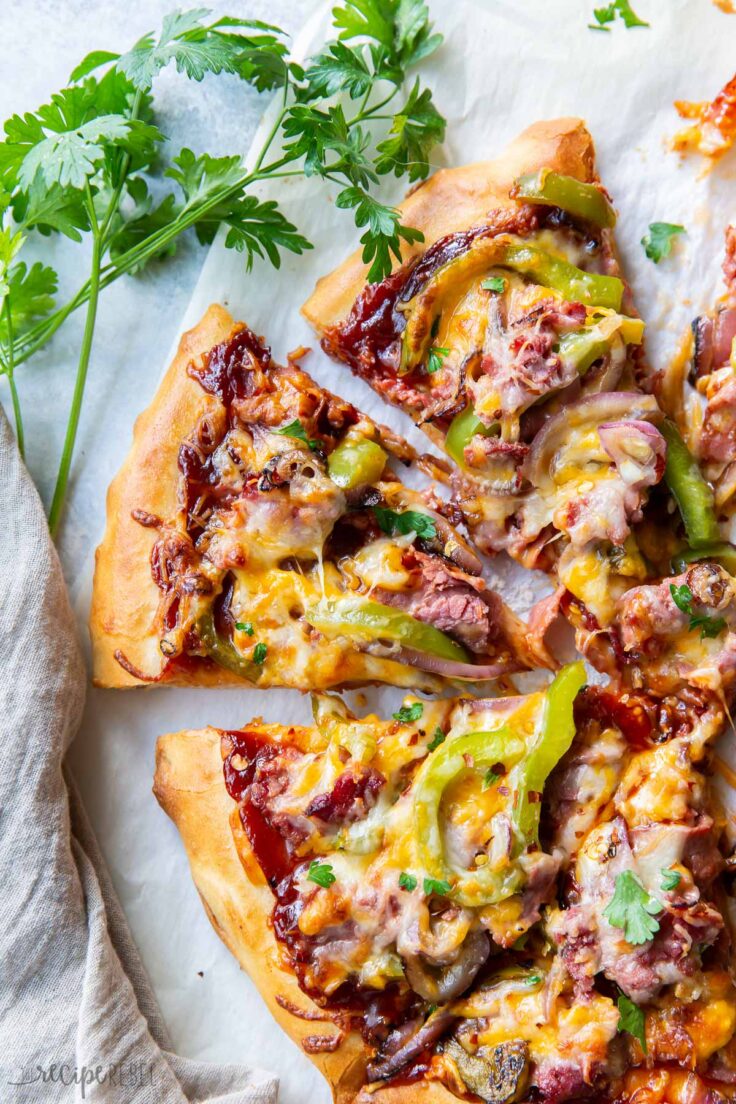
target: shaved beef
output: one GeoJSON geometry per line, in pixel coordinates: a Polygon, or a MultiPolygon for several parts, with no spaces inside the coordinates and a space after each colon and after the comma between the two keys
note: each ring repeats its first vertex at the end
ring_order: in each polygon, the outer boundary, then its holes
{"type": "Polygon", "coordinates": [[[414,585],[412,591],[400,593],[379,588],[374,591],[376,599],[382,603],[403,609],[418,620],[431,625],[456,639],[474,653],[482,654],[488,651],[498,632],[494,595],[486,591],[483,581],[451,567],[434,557],[412,550],[405,558],[405,565],[412,571],[414,585]]]}
{"type": "Polygon", "coordinates": [[[377,796],[386,781],[381,773],[372,768],[360,766],[352,768],[338,777],[332,790],[315,797],[306,809],[306,815],[318,818],[326,823],[335,824],[351,823],[363,819],[376,804],[377,796]]]}

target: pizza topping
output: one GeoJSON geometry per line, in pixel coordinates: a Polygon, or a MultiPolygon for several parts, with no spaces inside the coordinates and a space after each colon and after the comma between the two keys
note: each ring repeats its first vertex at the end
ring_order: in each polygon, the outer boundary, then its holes
{"type": "Polygon", "coordinates": [[[616,215],[604,191],[599,185],[584,183],[576,178],[543,168],[534,173],[525,174],[518,178],[512,191],[512,196],[530,202],[558,208],[600,227],[614,227],[616,220],[616,215]]]}
{"type": "Polygon", "coordinates": [[[689,451],[675,425],[668,419],[663,419],[661,429],[667,443],[667,454],[665,470],[665,480],[678,505],[689,543],[694,547],[720,541],[720,533],[715,512],[713,491],[703,476],[696,460],[689,451]]]}

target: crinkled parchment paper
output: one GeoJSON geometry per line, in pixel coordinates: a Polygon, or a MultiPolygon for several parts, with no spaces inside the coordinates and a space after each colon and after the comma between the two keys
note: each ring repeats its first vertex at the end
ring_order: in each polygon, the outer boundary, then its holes
{"type": "MultiPolygon", "coordinates": [[[[431,0],[432,13],[446,43],[422,70],[448,123],[446,146],[433,154],[435,167],[494,157],[515,134],[536,119],[574,113],[586,119],[597,146],[600,171],[620,213],[618,239],[626,269],[648,328],[648,351],[655,366],[664,363],[693,314],[710,302],[719,285],[723,227],[736,215],[735,160],[732,155],[708,175],[699,157],[682,162],[666,144],[678,126],[673,99],[709,99],[733,73],[736,20],[705,0],[638,0],[634,8],[652,27],[627,30],[617,22],[608,34],[587,29],[594,0],[431,0]],[[688,233],[676,243],[673,256],[656,266],[646,259],[639,242],[651,221],[683,223],[688,233]]],[[[150,794],[155,737],[164,731],[210,723],[232,727],[256,715],[278,722],[307,716],[309,699],[291,692],[169,690],[93,692],[72,762],[123,903],[179,1051],[193,1056],[221,1060],[251,1060],[282,1074],[284,1104],[323,1104],[330,1093],[308,1061],[272,1023],[255,990],[211,930],[193,887],[177,834],[150,794]]],[[[214,244],[181,327],[193,325],[210,302],[219,301],[269,340],[278,359],[299,345],[316,345],[298,310],[317,279],[354,247],[356,236],[347,213],[335,210],[333,187],[299,179],[275,181],[263,194],[275,197],[316,245],[304,258],[285,257],[279,273],[261,264],[249,277],[239,255],[214,244]]],[[[304,364],[319,382],[346,396],[426,449],[418,430],[315,348],[304,364]]],[[[100,468],[109,471],[127,450],[134,417],[153,394],[158,370],[152,370],[147,393],[139,391],[111,412],[100,468]]],[[[504,594],[521,611],[541,589],[529,575],[500,567],[504,594]]],[[[324,38],[330,17],[326,11],[313,18],[296,45],[307,56],[324,38]]],[[[91,565],[77,595],[80,616],[86,617],[91,565]]],[[[396,691],[369,691],[370,703],[396,701],[396,691]]],[[[98,515],[89,525],[101,535],[104,518],[98,515]]]]}

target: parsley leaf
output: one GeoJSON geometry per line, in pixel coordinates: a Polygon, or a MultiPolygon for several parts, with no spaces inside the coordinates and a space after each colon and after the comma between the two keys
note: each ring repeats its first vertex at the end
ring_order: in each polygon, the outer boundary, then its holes
{"type": "Polygon", "coordinates": [[[304,427],[299,419],[296,419],[285,426],[275,430],[276,434],[287,436],[301,441],[309,447],[313,451],[318,451],[321,447],[321,441],[308,438],[304,427]]]}
{"type": "Polygon", "coordinates": [[[237,630],[245,633],[249,636],[254,636],[254,628],[252,622],[236,622],[235,627],[237,630]]]}
{"type": "Polygon", "coordinates": [[[175,11],[164,17],[159,37],[156,41],[152,31],[144,35],[129,52],[120,57],[117,64],[138,90],[149,89],[157,73],[173,60],[178,72],[186,74],[190,79],[201,81],[206,73],[239,73],[240,53],[246,44],[227,29],[233,26],[247,26],[246,21],[227,19],[206,26],[202,21],[209,13],[208,9],[199,8],[183,12],[175,11]]]}
{"type": "Polygon", "coordinates": [[[267,654],[267,644],[260,642],[255,645],[252,656],[253,662],[261,666],[265,661],[267,654]]]}
{"type": "Polygon", "coordinates": [[[442,896],[447,896],[451,893],[452,887],[447,881],[425,877],[423,881],[423,890],[426,897],[435,894],[442,896]]]}
{"type": "Polygon", "coordinates": [[[424,179],[429,173],[429,153],[434,145],[444,141],[446,122],[433,103],[430,89],[421,90],[417,79],[404,106],[394,117],[388,136],[377,145],[378,158],[376,167],[378,174],[393,173],[398,177],[407,174],[410,181],[424,179]]]}
{"type": "Polygon", "coordinates": [[[406,535],[413,532],[421,539],[433,539],[437,534],[435,522],[430,516],[414,510],[398,512],[386,507],[374,506],[373,511],[375,516],[382,531],[389,535],[399,534],[406,535]]]}
{"type": "Polygon", "coordinates": [[[430,348],[427,361],[427,370],[428,374],[435,374],[442,366],[444,358],[449,354],[450,348],[434,346],[430,348]]]}
{"type": "Polygon", "coordinates": [[[166,170],[166,175],[175,180],[184,194],[185,202],[179,213],[196,212],[208,204],[194,224],[198,239],[204,244],[212,243],[219,226],[224,224],[230,228],[225,240],[225,246],[247,254],[246,268],[250,271],[254,258],[266,255],[276,269],[280,267],[279,247],[300,254],[313,247],[281,213],[274,201],[263,201],[252,195],[246,195],[241,185],[244,171],[241,158],[236,156],[216,158],[206,154],[196,157],[191,150],[184,148],[174,160],[174,166],[166,170]],[[238,189],[215,205],[209,201],[224,189],[238,189]]]}
{"type": "Polygon", "coordinates": [[[705,614],[698,615],[693,612],[692,605],[694,597],[690,588],[687,584],[678,585],[670,584],[670,593],[675,604],[679,610],[690,617],[688,628],[691,632],[699,628],[701,640],[707,638],[714,638],[727,628],[727,623],[723,617],[715,618],[705,614]]]}
{"type": "Polygon", "coordinates": [[[360,239],[363,246],[362,261],[369,266],[368,283],[379,282],[392,271],[392,258],[401,261],[401,240],[409,244],[424,241],[424,235],[420,230],[400,224],[400,211],[377,200],[360,186],[352,185],[339,193],[335,201],[337,208],[355,208],[355,221],[359,229],[367,225],[367,229],[360,239]]]}
{"type": "Polygon", "coordinates": [[[493,768],[489,768],[485,774],[482,786],[482,790],[485,791],[495,784],[501,777],[501,775],[494,771],[493,768]]]}
{"type": "Polygon", "coordinates": [[[13,203],[14,217],[24,230],[34,228],[45,236],[54,231],[59,232],[79,243],[82,239],[81,231],[89,231],[89,216],[84,204],[84,199],[79,191],[62,188],[58,183],[48,187],[38,175],[28,189],[18,194],[13,203]]]}
{"type": "Polygon", "coordinates": [[[506,280],[502,277],[490,277],[483,280],[481,284],[482,289],[500,293],[504,292],[506,285],[506,280]]]}
{"type": "Polygon", "coordinates": [[[634,946],[646,943],[656,934],[660,926],[654,915],[662,910],[662,903],[649,895],[636,875],[632,871],[628,870],[619,874],[616,879],[614,895],[602,913],[612,926],[623,929],[626,941],[634,946]]]}
{"type": "Polygon", "coordinates": [[[647,1046],[645,1032],[645,1015],[643,1010],[622,993],[618,998],[617,1005],[619,1013],[618,1031],[628,1033],[638,1040],[644,1053],[647,1054],[647,1046]]]}
{"type": "Polygon", "coordinates": [[[663,891],[670,891],[676,889],[680,884],[682,876],[677,870],[669,869],[661,869],[661,887],[663,891]]]}
{"type": "MultiPolygon", "coordinates": [[[[35,319],[46,316],[54,309],[58,278],[55,270],[38,262],[34,263],[29,270],[25,262],[19,262],[8,269],[4,278],[0,265],[0,301],[4,298],[3,291],[8,296],[8,300],[14,336],[24,332],[35,319]]],[[[0,338],[4,344],[8,339],[7,319],[4,313],[0,317],[0,338]]]]}
{"type": "Polygon", "coordinates": [[[354,99],[364,95],[372,86],[372,77],[362,53],[340,42],[334,42],[324,52],[316,57],[306,73],[311,95],[328,96],[346,91],[354,99]]]}
{"type": "Polygon", "coordinates": [[[406,723],[413,722],[421,718],[423,711],[423,704],[420,702],[415,702],[408,706],[403,706],[396,712],[392,715],[394,719],[402,723],[406,723]]]}
{"type": "Polygon", "coordinates": [[[417,878],[409,873],[401,872],[399,876],[398,884],[401,889],[411,892],[417,887],[417,878]]]}
{"type": "Polygon", "coordinates": [[[438,725],[430,742],[427,746],[427,750],[430,752],[434,751],[438,747],[445,741],[446,735],[438,725]]]}
{"type": "Polygon", "coordinates": [[[543,979],[541,975],[533,974],[523,979],[523,983],[528,986],[532,986],[537,985],[541,983],[543,979]]]}
{"type": "Polygon", "coordinates": [[[671,254],[673,240],[676,236],[686,233],[685,228],[681,225],[662,222],[656,222],[649,225],[649,233],[642,238],[641,242],[647,257],[655,263],[671,254]]]}
{"type": "Polygon", "coordinates": [[[648,23],[638,17],[631,7],[630,0],[615,0],[602,8],[594,9],[593,14],[597,24],[588,24],[591,29],[605,31],[611,31],[607,24],[613,23],[618,15],[626,28],[641,27],[650,27],[648,23]]]}
{"type": "Polygon", "coordinates": [[[307,880],[311,881],[323,888],[329,888],[336,880],[332,866],[326,863],[321,863],[317,860],[313,860],[310,864],[307,875],[307,880]]]}
{"type": "Polygon", "coordinates": [[[383,62],[383,75],[397,83],[401,83],[405,69],[430,55],[442,43],[442,35],[432,33],[432,25],[429,21],[427,7],[423,0],[347,0],[343,8],[334,10],[335,26],[340,28],[340,40],[372,39],[379,48],[376,52],[383,62]]]}

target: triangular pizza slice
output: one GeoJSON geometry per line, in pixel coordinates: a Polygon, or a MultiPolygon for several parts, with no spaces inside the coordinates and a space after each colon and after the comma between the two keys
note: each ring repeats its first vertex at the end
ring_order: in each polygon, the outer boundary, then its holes
{"type": "Polygon", "coordinates": [[[709,744],[724,726],[725,714],[714,695],[683,700],[672,727],[662,726],[657,701],[645,692],[589,686],[581,662],[565,667],[546,690],[518,698],[408,700],[392,720],[353,716],[335,696],[317,697],[312,727],[252,723],[237,731],[186,731],[159,739],[154,793],[181,833],[198,889],[215,929],[251,975],[273,1015],[327,1077],[338,1104],[454,1104],[458,1101],[557,1103],[584,1098],[604,1102],[727,1100],[736,1075],[736,991],[728,969],[729,941],[721,829],[706,770],[709,744]]]}
{"type": "Polygon", "coordinates": [[[665,441],[658,427],[661,417],[655,398],[641,392],[643,323],[636,315],[616,257],[613,232],[615,213],[597,175],[592,138],[579,118],[536,123],[519,136],[497,160],[440,171],[403,201],[402,221],[423,231],[424,242],[406,248],[401,265],[380,284],[366,285],[366,269],[357,254],[320,282],[303,309],[329,354],[345,363],[388,401],[406,411],[448,455],[454,497],[480,550],[490,553],[505,551],[524,565],[547,569],[604,624],[611,616],[616,597],[648,575],[636,532],[651,488],[661,480],[665,465],[665,441]]]}
{"type": "Polygon", "coordinates": [[[130,686],[143,683],[278,686],[312,689],[380,682],[437,690],[446,679],[488,680],[527,666],[527,645],[519,622],[481,578],[481,561],[453,525],[455,511],[433,493],[410,489],[402,483],[391,462],[408,464],[415,454],[403,441],[318,385],[294,361],[276,366],[262,341],[215,306],[186,336],[151,406],[137,421],[132,450],[109,491],[106,534],[98,551],[91,619],[95,681],[102,686],[130,686]]]}

